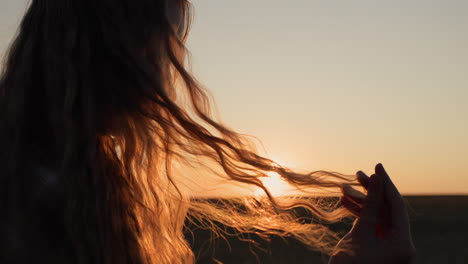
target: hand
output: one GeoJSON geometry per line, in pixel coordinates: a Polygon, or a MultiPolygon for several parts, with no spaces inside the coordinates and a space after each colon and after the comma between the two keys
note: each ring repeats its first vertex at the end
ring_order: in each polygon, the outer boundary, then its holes
{"type": "Polygon", "coordinates": [[[390,264],[397,263],[410,263],[414,257],[416,252],[410,231],[410,224],[404,201],[397,189],[386,172],[382,164],[378,164],[375,168],[375,173],[370,177],[360,171],[356,174],[359,182],[367,191],[367,196],[347,185],[342,188],[343,195],[341,199],[342,205],[358,217],[349,233],[345,235],[336,246],[335,251],[330,259],[329,264],[368,263],[390,264]],[[345,250],[347,248],[352,250],[353,254],[345,250]]]}

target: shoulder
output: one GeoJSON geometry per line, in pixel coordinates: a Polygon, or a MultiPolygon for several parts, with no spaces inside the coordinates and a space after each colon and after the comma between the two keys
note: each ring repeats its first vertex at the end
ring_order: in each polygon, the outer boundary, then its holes
{"type": "Polygon", "coordinates": [[[62,182],[58,174],[52,169],[46,167],[36,162],[25,162],[24,166],[21,170],[21,174],[23,189],[22,195],[24,199],[25,203],[20,203],[15,205],[15,216],[10,215],[6,215],[2,222],[0,229],[2,236],[0,239],[0,263],[72,263],[72,244],[67,238],[67,234],[63,215],[66,198],[62,182]]]}
{"type": "Polygon", "coordinates": [[[27,171],[29,194],[31,198],[31,204],[33,208],[43,211],[54,210],[61,210],[64,205],[64,201],[66,200],[65,193],[65,188],[63,179],[60,176],[57,170],[45,166],[37,162],[31,162],[27,171]]]}

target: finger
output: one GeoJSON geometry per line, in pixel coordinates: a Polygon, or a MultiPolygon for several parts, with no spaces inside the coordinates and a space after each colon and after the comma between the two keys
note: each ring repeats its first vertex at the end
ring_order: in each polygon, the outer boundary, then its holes
{"type": "Polygon", "coordinates": [[[348,184],[344,184],[342,187],[342,191],[343,195],[347,197],[353,201],[361,205],[362,205],[365,203],[366,199],[366,195],[359,191],[353,188],[348,184]]]}
{"type": "Polygon", "coordinates": [[[369,182],[369,178],[364,172],[360,171],[359,170],[356,174],[358,182],[367,190],[368,190],[369,182]]]}
{"type": "Polygon", "coordinates": [[[383,194],[382,196],[383,190],[382,178],[379,174],[375,174],[370,177],[369,182],[369,186],[368,195],[365,203],[361,212],[359,224],[359,229],[366,229],[370,234],[374,235],[374,228],[378,221],[379,213],[382,206],[383,194]]]}
{"type": "Polygon", "coordinates": [[[396,187],[391,180],[388,174],[385,170],[382,164],[377,164],[375,169],[377,173],[383,177],[384,196],[390,210],[391,223],[395,225],[400,228],[409,228],[409,221],[408,216],[404,202],[403,198],[396,187]]]}
{"type": "Polygon", "coordinates": [[[362,210],[362,207],[357,204],[351,200],[347,197],[343,196],[341,199],[341,204],[349,211],[356,216],[359,216],[362,210]]]}

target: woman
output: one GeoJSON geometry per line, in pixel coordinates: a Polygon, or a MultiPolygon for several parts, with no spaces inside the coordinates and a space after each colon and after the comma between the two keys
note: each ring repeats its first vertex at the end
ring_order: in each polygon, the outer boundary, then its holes
{"type": "Polygon", "coordinates": [[[192,220],[222,235],[214,221],[233,227],[240,232],[255,232],[261,235],[293,236],[313,248],[332,255],[330,263],[407,263],[414,255],[407,216],[401,197],[380,164],[371,178],[359,172],[357,184],[352,177],[331,172],[317,171],[305,174],[293,171],[259,155],[248,139],[213,119],[206,93],[184,66],[185,52],[184,44],[190,24],[190,4],[184,0],[32,0],[7,55],[0,81],[0,133],[1,151],[0,202],[0,263],[192,263],[194,256],[183,235],[184,221],[192,220]],[[267,199],[235,199],[219,204],[189,199],[173,175],[173,164],[189,164],[194,162],[211,169],[217,177],[248,186],[254,186],[264,189],[267,199]],[[294,198],[282,200],[272,196],[260,179],[274,171],[296,188],[343,188],[342,208],[337,204],[323,204],[314,199],[294,198]],[[358,216],[352,231],[337,244],[339,236],[318,222],[301,222],[287,210],[297,206],[306,207],[322,220],[334,222],[352,214],[358,216]],[[362,186],[368,189],[367,197],[343,183],[362,186]]]}

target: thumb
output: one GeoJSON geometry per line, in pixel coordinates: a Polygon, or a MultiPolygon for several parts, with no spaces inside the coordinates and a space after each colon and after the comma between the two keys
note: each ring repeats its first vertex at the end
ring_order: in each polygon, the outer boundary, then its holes
{"type": "Polygon", "coordinates": [[[383,191],[385,196],[389,203],[388,205],[390,209],[390,213],[391,219],[392,224],[397,226],[400,229],[409,232],[409,218],[406,210],[406,206],[404,201],[396,186],[394,184],[385,170],[382,164],[378,164],[376,167],[376,173],[382,176],[383,182],[383,191]]]}

